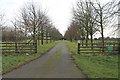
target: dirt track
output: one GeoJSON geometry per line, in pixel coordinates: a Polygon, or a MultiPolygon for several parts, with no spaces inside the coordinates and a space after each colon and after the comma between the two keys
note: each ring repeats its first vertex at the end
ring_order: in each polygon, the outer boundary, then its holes
{"type": "Polygon", "coordinates": [[[76,66],[72,60],[71,59],[69,55],[68,51],[66,47],[66,45],[64,41],[62,41],[62,42],[58,44],[50,51],[38,59],[31,62],[13,71],[8,73],[2,76],[5,78],[85,78],[85,77],[81,72],[76,66]]]}

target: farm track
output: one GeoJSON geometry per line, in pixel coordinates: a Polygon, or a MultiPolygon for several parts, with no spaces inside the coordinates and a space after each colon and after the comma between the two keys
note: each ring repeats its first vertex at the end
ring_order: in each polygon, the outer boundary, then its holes
{"type": "Polygon", "coordinates": [[[84,76],[82,73],[76,66],[72,60],[66,47],[66,45],[64,41],[62,41],[62,42],[58,44],[52,49],[44,55],[38,59],[31,62],[19,68],[8,73],[3,75],[3,78],[85,78],[85,74],[84,76]]]}

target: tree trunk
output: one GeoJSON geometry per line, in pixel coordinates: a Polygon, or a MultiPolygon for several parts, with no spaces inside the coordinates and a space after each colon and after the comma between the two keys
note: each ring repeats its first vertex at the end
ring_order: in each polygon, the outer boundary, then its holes
{"type": "Polygon", "coordinates": [[[102,10],[101,9],[101,13],[100,20],[101,30],[102,42],[102,52],[104,52],[104,38],[103,25],[103,20],[102,16],[103,18],[102,14],[102,10]]]}
{"type": "Polygon", "coordinates": [[[33,40],[34,43],[35,53],[37,53],[37,44],[36,33],[35,34],[36,30],[34,25],[34,32],[33,30],[34,35],[33,38],[34,42],[33,40]]]}
{"type": "Polygon", "coordinates": [[[104,37],[103,28],[101,24],[101,29],[102,41],[102,52],[104,52],[104,37]]]}
{"type": "Polygon", "coordinates": [[[47,36],[48,33],[46,31],[46,44],[48,44],[48,34],[47,36]]]}
{"type": "Polygon", "coordinates": [[[41,34],[41,45],[43,45],[43,39],[44,35],[43,37],[43,31],[41,34]]]}
{"type": "Polygon", "coordinates": [[[38,45],[40,45],[40,27],[38,30],[38,45]]]}
{"type": "Polygon", "coordinates": [[[84,40],[84,36],[83,31],[82,29],[82,47],[84,42],[83,43],[84,40]]]}
{"type": "Polygon", "coordinates": [[[91,25],[90,29],[92,30],[90,30],[91,42],[91,48],[93,51],[93,35],[92,37],[93,33],[93,30],[91,25]]]}
{"type": "Polygon", "coordinates": [[[90,35],[91,37],[91,48],[93,51],[93,41],[92,34],[90,35]]]}
{"type": "Polygon", "coordinates": [[[88,46],[88,32],[87,30],[86,41],[86,46],[88,46]]]}
{"type": "Polygon", "coordinates": [[[41,26],[41,45],[45,44],[43,42],[44,35],[43,30],[43,26],[41,26]]]}

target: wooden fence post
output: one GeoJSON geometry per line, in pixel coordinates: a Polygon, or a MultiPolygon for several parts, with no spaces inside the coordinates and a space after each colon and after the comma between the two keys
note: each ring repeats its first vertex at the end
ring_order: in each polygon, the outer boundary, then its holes
{"type": "Polygon", "coordinates": [[[15,42],[15,53],[17,53],[17,42],[15,42]]]}
{"type": "Polygon", "coordinates": [[[78,54],[80,54],[80,40],[78,40],[78,54]]]}
{"type": "Polygon", "coordinates": [[[37,53],[37,39],[35,42],[35,46],[34,44],[35,48],[35,53],[37,53]]]}

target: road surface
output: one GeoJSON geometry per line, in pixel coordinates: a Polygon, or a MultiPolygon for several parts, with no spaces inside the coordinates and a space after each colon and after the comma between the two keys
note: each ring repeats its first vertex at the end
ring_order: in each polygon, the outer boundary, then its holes
{"type": "Polygon", "coordinates": [[[3,75],[3,78],[85,78],[85,77],[81,72],[76,66],[72,60],[66,47],[66,45],[64,41],[60,42],[62,43],[57,44],[54,48],[44,55],[38,59],[35,60],[19,68],[8,73],[3,75]]]}

